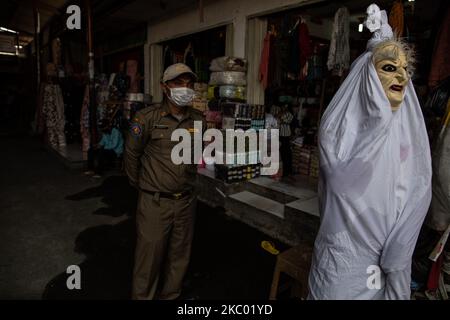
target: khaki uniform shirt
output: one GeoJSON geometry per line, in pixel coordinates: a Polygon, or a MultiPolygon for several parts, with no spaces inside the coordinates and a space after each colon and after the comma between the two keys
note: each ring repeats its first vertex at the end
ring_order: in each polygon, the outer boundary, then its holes
{"type": "Polygon", "coordinates": [[[194,150],[194,121],[202,121],[203,128],[205,128],[203,117],[200,113],[188,106],[184,116],[179,120],[171,114],[167,103],[153,105],[147,108],[140,110],[133,119],[126,143],[126,148],[124,156],[125,170],[129,178],[131,184],[143,190],[159,192],[176,193],[188,190],[192,187],[189,183],[195,182],[196,164],[181,164],[177,165],[172,162],[171,156],[172,150],[180,141],[171,141],[172,132],[176,129],[181,128],[187,129],[190,133],[191,139],[191,157],[193,160],[194,150]]]}

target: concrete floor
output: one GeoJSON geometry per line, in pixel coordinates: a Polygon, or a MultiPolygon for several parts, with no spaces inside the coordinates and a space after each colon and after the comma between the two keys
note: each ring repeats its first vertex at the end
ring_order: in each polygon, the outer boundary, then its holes
{"type": "MultiPolygon", "coordinates": [[[[53,155],[44,149],[36,138],[0,138],[1,157],[0,163],[0,299],[129,299],[135,235],[133,215],[135,211],[136,193],[128,184],[126,178],[119,173],[111,173],[99,181],[83,176],[81,171],[70,171],[53,155]],[[82,290],[68,290],[66,286],[67,275],[66,270],[69,265],[80,265],[82,290]]],[[[280,250],[286,246],[239,222],[230,219],[219,210],[210,208],[200,203],[198,211],[191,263],[185,283],[185,294],[203,299],[264,299],[268,297],[276,257],[261,249],[261,240],[272,240],[280,250]]]]}

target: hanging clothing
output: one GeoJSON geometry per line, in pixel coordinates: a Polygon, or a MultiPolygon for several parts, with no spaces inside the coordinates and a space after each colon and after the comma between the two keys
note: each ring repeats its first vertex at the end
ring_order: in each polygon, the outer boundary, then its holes
{"type": "Polygon", "coordinates": [[[266,113],[265,118],[265,129],[267,129],[268,130],[268,134],[269,136],[270,132],[269,130],[274,129],[278,129],[278,122],[275,117],[271,114],[270,113],[266,113]]]}
{"type": "Polygon", "coordinates": [[[309,282],[310,299],[410,299],[411,267],[412,254],[431,199],[431,162],[429,142],[421,109],[411,79],[407,85],[400,110],[393,112],[372,61],[372,46],[384,39],[390,39],[393,35],[387,23],[387,16],[383,15],[381,34],[377,31],[369,42],[368,50],[353,63],[349,74],[328,106],[321,121],[319,135],[320,166],[319,197],[321,224],[315,243],[309,282]],[[371,277],[380,280],[374,282],[371,277]]]}
{"type": "Polygon", "coordinates": [[[307,25],[304,21],[299,24],[299,39],[298,37],[300,51],[299,62],[300,72],[299,79],[302,80],[306,79],[308,68],[308,60],[311,56],[312,52],[311,42],[307,25]]]}
{"type": "Polygon", "coordinates": [[[99,145],[105,149],[106,150],[110,150],[114,151],[117,156],[121,156],[123,153],[123,147],[124,141],[121,132],[116,128],[112,128],[110,133],[103,133],[99,145]]]}
{"type": "Polygon", "coordinates": [[[288,112],[284,112],[280,118],[280,137],[289,137],[292,135],[291,128],[291,123],[294,117],[293,117],[292,113],[288,112]]]}
{"type": "Polygon", "coordinates": [[[271,33],[267,32],[265,37],[264,40],[263,50],[262,50],[260,66],[259,73],[259,79],[263,86],[264,90],[269,86],[270,70],[270,60],[272,52],[272,47],[273,37],[271,33]]]}
{"type": "Polygon", "coordinates": [[[401,0],[396,0],[392,6],[392,7],[391,11],[389,15],[389,24],[396,35],[399,38],[403,36],[404,21],[403,4],[401,0]]]}
{"type": "Polygon", "coordinates": [[[450,6],[449,6],[440,29],[436,38],[436,43],[434,48],[431,66],[428,83],[431,88],[436,87],[443,79],[447,78],[450,74],[450,10],[450,6]]]}
{"type": "Polygon", "coordinates": [[[173,52],[173,57],[174,57],[173,59],[175,64],[178,63],[183,63],[184,61],[184,53],[179,52],[175,52],[174,54],[173,52]]]}
{"type": "Polygon", "coordinates": [[[430,211],[427,220],[427,225],[434,230],[442,232],[445,231],[450,223],[450,150],[448,147],[450,144],[450,99],[448,99],[447,108],[442,127],[433,150],[433,184],[432,188],[433,192],[430,211]]]}
{"type": "Polygon", "coordinates": [[[300,52],[299,29],[298,22],[294,28],[289,31],[289,37],[288,35],[290,52],[289,67],[289,72],[293,73],[297,78],[299,74],[301,69],[300,64],[300,57],[301,53],[300,52]]]}
{"type": "Polygon", "coordinates": [[[164,49],[163,57],[164,63],[164,70],[168,67],[173,64],[173,57],[172,52],[168,46],[167,45],[164,49]]]}
{"type": "Polygon", "coordinates": [[[328,70],[333,70],[338,76],[342,76],[343,72],[349,68],[350,57],[349,34],[349,24],[350,18],[348,9],[345,7],[341,7],[336,13],[334,17],[334,22],[330,46],[327,63],[328,70]]]}
{"type": "Polygon", "coordinates": [[[395,1],[390,12],[389,19],[389,24],[392,28],[394,32],[398,37],[402,37],[403,36],[404,24],[404,11],[403,4],[401,0],[396,0],[398,1],[395,1]]]}
{"type": "Polygon", "coordinates": [[[66,141],[64,131],[65,126],[64,107],[64,103],[62,93],[60,86],[56,84],[51,84],[49,83],[44,85],[43,99],[42,110],[43,116],[45,120],[45,124],[47,131],[48,142],[52,147],[56,149],[66,146],[66,141]]]}
{"type": "Polygon", "coordinates": [[[193,70],[195,70],[195,58],[194,56],[192,44],[189,44],[185,51],[184,56],[184,61],[183,63],[190,67],[193,70]]]}

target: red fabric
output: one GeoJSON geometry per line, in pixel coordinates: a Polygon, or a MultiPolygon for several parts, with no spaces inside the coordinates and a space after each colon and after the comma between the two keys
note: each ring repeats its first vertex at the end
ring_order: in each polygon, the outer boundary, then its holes
{"type": "Polygon", "coordinates": [[[262,84],[264,89],[268,88],[269,80],[269,70],[270,62],[269,64],[272,47],[272,35],[268,32],[265,37],[264,40],[263,50],[262,50],[260,66],[259,75],[259,79],[262,84]]]}
{"type": "Polygon", "coordinates": [[[301,71],[304,69],[305,65],[310,57],[312,53],[311,42],[309,34],[309,31],[306,23],[300,23],[299,28],[299,39],[300,55],[299,59],[300,63],[300,67],[301,73],[300,78],[303,79],[305,78],[307,74],[305,74],[301,71]]]}
{"type": "Polygon", "coordinates": [[[446,14],[440,29],[435,46],[432,61],[428,84],[432,88],[436,87],[439,83],[450,75],[450,53],[449,55],[450,47],[450,7],[449,7],[446,14]]]}
{"type": "Polygon", "coordinates": [[[443,258],[444,256],[442,253],[437,260],[437,261],[433,263],[428,279],[427,285],[427,289],[431,291],[436,290],[438,289],[439,285],[439,280],[441,271],[441,267],[443,262],[443,258]]]}

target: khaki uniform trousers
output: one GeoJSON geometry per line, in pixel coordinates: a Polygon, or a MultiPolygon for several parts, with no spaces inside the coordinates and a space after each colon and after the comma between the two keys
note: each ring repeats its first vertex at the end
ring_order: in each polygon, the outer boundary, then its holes
{"type": "Polygon", "coordinates": [[[161,198],[157,195],[153,195],[140,191],[136,218],[137,232],[137,238],[133,276],[132,298],[136,300],[172,300],[178,298],[181,293],[183,279],[186,273],[189,264],[194,227],[196,203],[196,196],[192,195],[177,200],[161,198]]]}

